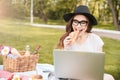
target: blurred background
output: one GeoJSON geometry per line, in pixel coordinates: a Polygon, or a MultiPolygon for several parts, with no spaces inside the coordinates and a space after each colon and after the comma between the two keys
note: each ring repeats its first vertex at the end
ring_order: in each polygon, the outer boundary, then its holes
{"type": "MultiPolygon", "coordinates": [[[[18,50],[20,51],[25,50],[25,46],[28,45],[30,46],[30,50],[31,52],[35,50],[36,46],[41,45],[41,47],[39,51],[39,63],[46,63],[53,64],[53,53],[52,55],[53,50],[59,39],[64,32],[65,30],[51,28],[47,28],[43,26],[35,27],[37,26],[33,26],[30,24],[36,24],[55,25],[62,25],[64,28],[66,24],[62,16],[67,13],[72,12],[75,7],[81,5],[86,5],[89,7],[91,14],[93,14],[97,19],[99,24],[93,27],[95,28],[109,30],[120,32],[120,0],[0,0],[0,45],[10,46],[14,47],[18,50]]],[[[113,75],[115,79],[116,80],[120,80],[120,40],[113,39],[105,37],[101,37],[105,43],[104,48],[104,52],[106,53],[105,64],[105,73],[108,73],[113,75]]],[[[2,64],[2,58],[0,55],[0,64],[2,64]]]]}
{"type": "Polygon", "coordinates": [[[17,19],[25,20],[32,23],[38,23],[55,24],[59,24],[63,25],[64,23],[62,16],[66,13],[73,12],[73,9],[77,6],[83,4],[81,5],[86,5],[90,8],[90,12],[95,16],[100,24],[113,24],[115,30],[120,30],[119,26],[120,22],[120,0],[0,0],[0,17],[9,17],[17,19]],[[59,23],[56,22],[58,21],[59,23]]]}

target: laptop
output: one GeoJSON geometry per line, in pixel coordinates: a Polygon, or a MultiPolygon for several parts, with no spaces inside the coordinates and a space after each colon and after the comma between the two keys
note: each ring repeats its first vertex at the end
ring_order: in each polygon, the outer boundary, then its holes
{"type": "Polygon", "coordinates": [[[54,60],[55,74],[56,80],[103,80],[104,69],[105,53],[103,52],[87,52],[73,51],[69,51],[63,50],[55,49],[53,50],[54,60]]]}

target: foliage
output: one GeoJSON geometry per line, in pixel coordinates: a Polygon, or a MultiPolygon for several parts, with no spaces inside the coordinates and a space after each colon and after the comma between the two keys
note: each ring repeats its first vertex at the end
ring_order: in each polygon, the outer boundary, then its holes
{"type": "Polygon", "coordinates": [[[56,20],[56,19],[62,19],[62,17],[65,13],[69,13],[70,12],[73,11],[74,8],[75,8],[76,5],[76,1],[75,0],[68,0],[68,1],[65,1],[65,0],[59,0],[55,2],[54,5],[51,6],[51,8],[48,9],[48,11],[47,11],[47,15],[49,19],[56,20]],[[69,5],[71,5],[70,7],[69,5]],[[72,3],[70,4],[70,3],[72,3]]]}
{"type": "MultiPolygon", "coordinates": [[[[109,6],[112,13],[113,22],[115,29],[119,31],[120,29],[118,23],[118,17],[119,11],[118,13],[119,8],[120,8],[117,4],[114,4],[118,6],[118,11],[115,6],[113,6],[114,2],[113,4],[112,0],[107,0],[107,2],[109,6]]],[[[115,0],[115,3],[117,3],[117,1],[115,0]]]]}
{"type": "MultiPolygon", "coordinates": [[[[111,11],[109,6],[107,2],[107,0],[106,1],[104,0],[33,0],[33,6],[34,4],[33,10],[34,8],[33,14],[34,12],[34,17],[39,17],[39,19],[40,19],[47,23],[49,19],[50,20],[61,20],[63,19],[63,15],[70,12],[73,12],[73,9],[77,6],[83,4],[81,5],[85,5],[89,6],[90,10],[91,13],[97,18],[98,22],[105,24],[112,23],[113,23],[113,20],[111,11]]],[[[13,0],[0,0],[0,11],[1,9],[0,15],[3,15],[7,17],[12,17],[25,19],[25,18],[30,16],[30,10],[31,4],[31,0],[15,0],[16,2],[17,3],[12,3],[13,0]]],[[[117,19],[119,19],[120,17],[120,7],[119,3],[120,5],[120,0],[112,0],[112,3],[115,9],[117,15],[117,19]]]]}
{"type": "Polygon", "coordinates": [[[47,20],[46,11],[48,6],[51,6],[49,4],[51,3],[47,0],[35,0],[34,3],[34,12],[35,16],[39,16],[37,17],[42,18],[42,19],[46,24],[47,20]]]}

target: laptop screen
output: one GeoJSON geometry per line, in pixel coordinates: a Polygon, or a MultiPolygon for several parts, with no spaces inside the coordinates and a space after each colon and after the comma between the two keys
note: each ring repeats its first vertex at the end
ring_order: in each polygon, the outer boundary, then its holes
{"type": "Polygon", "coordinates": [[[62,78],[63,80],[65,79],[80,80],[103,80],[104,66],[105,54],[101,52],[100,53],[98,52],[88,52],[72,51],[68,51],[56,49],[54,51],[53,49],[54,59],[55,73],[55,77],[58,78],[62,78]]]}

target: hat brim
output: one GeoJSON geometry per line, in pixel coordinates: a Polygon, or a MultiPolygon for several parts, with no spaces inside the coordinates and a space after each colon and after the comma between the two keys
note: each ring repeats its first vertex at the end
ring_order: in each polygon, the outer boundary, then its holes
{"type": "MultiPolygon", "coordinates": [[[[85,15],[89,20],[90,21],[92,25],[97,25],[97,21],[95,17],[92,15],[88,13],[78,13],[79,14],[85,15]]],[[[63,15],[64,20],[67,22],[75,15],[78,14],[76,13],[71,13],[63,15]]]]}

